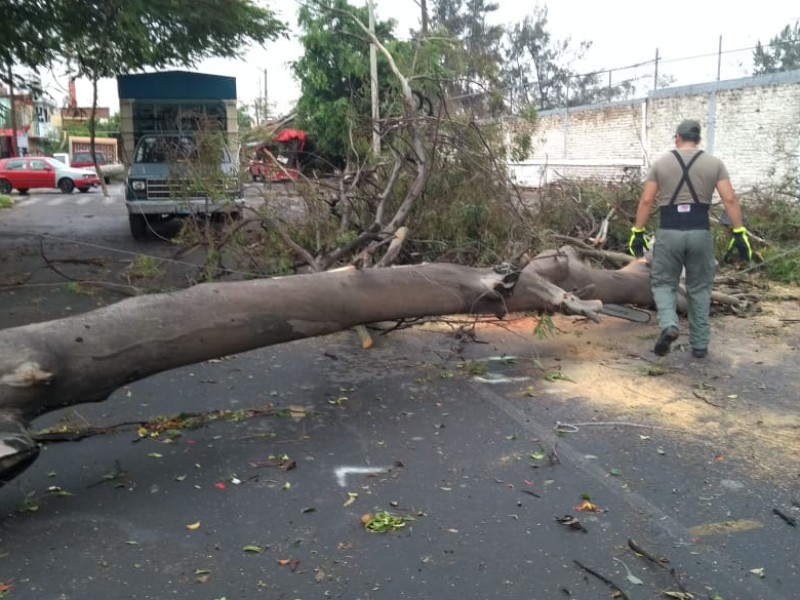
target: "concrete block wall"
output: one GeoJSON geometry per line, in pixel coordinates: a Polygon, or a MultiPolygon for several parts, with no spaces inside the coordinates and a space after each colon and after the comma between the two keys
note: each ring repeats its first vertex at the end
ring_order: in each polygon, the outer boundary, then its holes
{"type": "Polygon", "coordinates": [[[745,93],[735,90],[718,93],[718,103],[727,108],[717,113],[714,153],[729,165],[732,182],[739,188],[746,188],[765,181],[780,183],[788,178],[796,180],[800,163],[800,83],[790,86],[773,86],[762,88],[754,88],[745,93]]]}
{"type": "Polygon", "coordinates": [[[533,187],[562,178],[594,177],[609,180],[633,169],[645,173],[651,161],[673,148],[675,126],[685,118],[697,119],[703,127],[703,148],[726,161],[735,189],[744,192],[752,188],[797,179],[800,168],[800,70],[769,75],[658,90],[641,100],[542,112],[535,126],[519,121],[507,123],[508,141],[526,130],[532,134],[534,146],[530,155],[521,161],[509,163],[512,174],[520,185],[533,187]]]}
{"type": "Polygon", "coordinates": [[[520,185],[533,187],[565,178],[594,178],[608,180],[618,177],[621,173],[630,168],[641,169],[644,154],[643,101],[617,103],[594,107],[583,107],[571,108],[569,112],[555,110],[542,112],[534,125],[524,122],[510,121],[507,126],[509,143],[513,143],[515,137],[527,131],[533,138],[533,147],[529,156],[510,165],[516,180],[520,185]]]}

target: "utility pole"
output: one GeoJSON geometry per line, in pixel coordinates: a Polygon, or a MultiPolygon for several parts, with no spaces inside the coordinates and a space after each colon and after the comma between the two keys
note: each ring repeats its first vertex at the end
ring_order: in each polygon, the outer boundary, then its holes
{"type": "MultiPolygon", "coordinates": [[[[377,49],[375,44],[371,40],[370,45],[370,67],[371,89],[372,119],[372,129],[373,127],[372,140],[373,152],[377,158],[381,152],[381,147],[379,127],[379,120],[380,116],[379,111],[378,81],[377,68],[377,49]]],[[[375,28],[374,5],[373,0],[367,0],[367,5],[369,16],[369,29],[372,35],[375,36],[375,28]]]]}
{"type": "Polygon", "coordinates": [[[266,122],[269,116],[269,90],[267,86],[267,71],[268,70],[264,69],[264,122],[266,122]]]}
{"type": "Polygon", "coordinates": [[[718,54],[717,77],[717,81],[720,81],[721,75],[721,70],[722,48],[722,35],[720,35],[719,38],[718,54]]]}
{"type": "Polygon", "coordinates": [[[654,83],[654,91],[657,90],[658,86],[658,70],[659,56],[659,52],[658,48],[656,49],[655,58],[654,83]]]}
{"type": "Polygon", "coordinates": [[[11,144],[11,155],[15,157],[18,156],[17,131],[16,108],[13,74],[13,70],[10,63],[8,66],[9,91],[10,109],[10,122],[12,131],[11,144]]]}
{"type": "MultiPolygon", "coordinates": [[[[257,127],[261,125],[260,114],[260,103],[258,98],[256,96],[254,103],[255,115],[256,121],[256,125],[257,127]]],[[[259,89],[261,86],[261,82],[259,79],[259,89]]]]}

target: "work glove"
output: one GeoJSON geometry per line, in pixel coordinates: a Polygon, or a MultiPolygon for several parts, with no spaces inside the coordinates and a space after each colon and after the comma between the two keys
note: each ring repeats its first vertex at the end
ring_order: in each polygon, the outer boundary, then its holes
{"type": "Polygon", "coordinates": [[[734,251],[738,252],[740,261],[745,262],[750,262],[752,259],[752,250],[747,233],[747,230],[743,227],[739,227],[732,230],[733,235],[729,243],[726,256],[730,256],[734,251]]]}
{"type": "Polygon", "coordinates": [[[645,251],[649,249],[649,244],[644,234],[644,228],[631,227],[631,234],[628,245],[629,252],[634,256],[639,257],[644,256],[645,251]]]}

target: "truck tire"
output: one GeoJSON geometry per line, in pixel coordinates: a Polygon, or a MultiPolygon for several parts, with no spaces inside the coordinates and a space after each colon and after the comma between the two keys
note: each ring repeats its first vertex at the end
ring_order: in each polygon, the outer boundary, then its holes
{"type": "Polygon", "coordinates": [[[12,186],[9,181],[4,179],[0,179],[0,194],[10,194],[12,190],[12,186]]]}
{"type": "Polygon", "coordinates": [[[70,178],[65,177],[58,182],[58,186],[61,191],[66,194],[71,194],[75,187],[74,183],[70,178]]]}
{"type": "Polygon", "coordinates": [[[88,187],[81,187],[79,188],[78,188],[80,193],[86,193],[90,191],[90,188],[88,187]]]}
{"type": "Polygon", "coordinates": [[[145,216],[138,214],[131,214],[129,217],[129,222],[131,234],[134,239],[143,239],[147,237],[148,224],[145,216]]]}
{"type": "Polygon", "coordinates": [[[18,193],[22,195],[26,195],[28,193],[29,189],[30,188],[17,188],[18,193]]]}

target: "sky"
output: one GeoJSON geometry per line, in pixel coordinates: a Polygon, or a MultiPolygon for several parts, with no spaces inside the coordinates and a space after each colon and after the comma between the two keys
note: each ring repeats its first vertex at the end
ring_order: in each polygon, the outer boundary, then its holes
{"type": "MultiPolygon", "coordinates": [[[[604,69],[614,69],[645,62],[650,63],[639,67],[612,71],[612,82],[638,77],[649,82],[654,70],[653,62],[658,48],[659,58],[659,73],[674,76],[674,86],[716,80],[718,65],[717,52],[722,37],[721,79],[732,79],[749,75],[752,69],[752,48],[758,40],[765,44],[786,25],[800,21],[800,6],[783,0],[763,0],[757,3],[734,0],[674,0],[658,3],[635,0],[540,0],[539,4],[547,7],[550,34],[557,39],[571,38],[576,47],[580,41],[591,41],[592,45],[584,58],[572,64],[572,68],[581,73],[604,69]]],[[[289,65],[303,51],[296,36],[296,12],[298,5],[295,0],[266,0],[278,16],[291,25],[294,31],[290,38],[247,50],[243,60],[213,59],[201,62],[194,70],[214,74],[236,76],[239,101],[247,103],[264,94],[264,72],[267,80],[266,93],[276,115],[288,114],[299,94],[299,84],[292,77],[289,65]]],[[[411,28],[419,28],[419,7],[415,0],[375,0],[376,18],[397,20],[396,36],[406,38],[411,28]]],[[[513,24],[532,14],[537,3],[517,0],[496,0],[499,6],[491,21],[500,24],[513,24]]],[[[102,80],[99,84],[100,106],[109,106],[114,113],[119,107],[115,80],[102,80]]],[[[66,95],[66,79],[45,74],[44,82],[59,106],[66,95]]],[[[89,80],[77,80],[78,104],[91,106],[91,86],[89,80]]],[[[360,0],[349,0],[354,5],[360,0]]]]}

